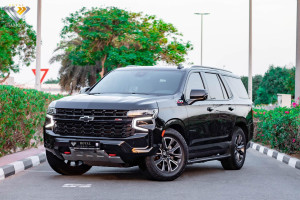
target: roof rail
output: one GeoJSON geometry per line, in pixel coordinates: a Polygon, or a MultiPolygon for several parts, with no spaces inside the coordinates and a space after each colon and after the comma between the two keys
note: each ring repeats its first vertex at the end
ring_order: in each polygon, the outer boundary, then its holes
{"type": "Polygon", "coordinates": [[[200,68],[207,69],[218,70],[230,73],[233,73],[230,71],[218,68],[211,67],[201,66],[195,65],[190,68],[200,68]]]}

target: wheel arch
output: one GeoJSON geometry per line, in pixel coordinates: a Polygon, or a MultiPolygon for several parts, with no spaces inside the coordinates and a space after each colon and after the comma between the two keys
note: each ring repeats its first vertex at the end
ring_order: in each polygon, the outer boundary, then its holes
{"type": "Polygon", "coordinates": [[[165,129],[171,128],[177,131],[183,136],[187,143],[188,143],[188,134],[187,134],[185,129],[185,125],[183,121],[179,119],[172,119],[167,122],[166,122],[164,130],[165,129]]]}
{"type": "Polygon", "coordinates": [[[240,127],[243,131],[245,134],[246,140],[248,144],[249,141],[249,132],[247,124],[247,120],[244,118],[237,118],[235,124],[235,126],[240,127]]]}

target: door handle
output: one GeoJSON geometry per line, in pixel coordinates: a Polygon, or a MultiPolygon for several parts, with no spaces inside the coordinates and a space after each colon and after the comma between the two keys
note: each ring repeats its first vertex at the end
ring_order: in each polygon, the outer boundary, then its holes
{"type": "Polygon", "coordinates": [[[213,107],[209,107],[208,106],[207,111],[211,112],[215,109],[213,107]]]}
{"type": "Polygon", "coordinates": [[[229,112],[230,111],[233,111],[235,109],[232,107],[228,107],[229,112]]]}

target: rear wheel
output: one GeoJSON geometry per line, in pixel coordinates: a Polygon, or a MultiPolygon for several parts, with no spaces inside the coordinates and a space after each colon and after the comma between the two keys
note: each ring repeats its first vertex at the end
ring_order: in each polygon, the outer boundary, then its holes
{"type": "Polygon", "coordinates": [[[246,155],[246,142],[245,135],[242,129],[238,127],[235,127],[232,137],[230,148],[230,152],[231,156],[228,158],[221,161],[221,163],[224,169],[229,170],[238,170],[242,168],[245,161],[246,155]]]}
{"type": "Polygon", "coordinates": [[[185,140],[180,133],[173,129],[167,129],[164,136],[162,139],[162,143],[159,150],[156,155],[146,157],[144,163],[140,164],[140,168],[145,171],[147,176],[152,179],[156,180],[165,181],[169,181],[173,180],[177,178],[181,175],[184,170],[186,166],[188,155],[188,148],[185,140]]]}
{"type": "Polygon", "coordinates": [[[81,161],[74,161],[62,160],[50,152],[46,150],[46,154],[47,160],[51,168],[58,173],[64,175],[81,175],[88,171],[91,167],[91,166],[86,165],[81,161]]]}

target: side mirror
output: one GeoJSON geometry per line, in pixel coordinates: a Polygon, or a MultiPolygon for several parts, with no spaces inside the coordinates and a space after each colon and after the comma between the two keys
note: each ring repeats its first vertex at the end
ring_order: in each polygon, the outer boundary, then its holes
{"type": "Polygon", "coordinates": [[[87,92],[90,88],[91,87],[84,87],[81,89],[80,90],[79,94],[83,94],[87,92]]]}
{"type": "Polygon", "coordinates": [[[208,95],[208,91],[204,89],[193,89],[192,91],[191,89],[190,96],[189,104],[192,104],[197,101],[202,101],[207,99],[208,95]]]}

